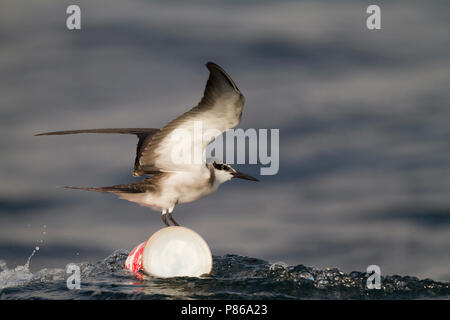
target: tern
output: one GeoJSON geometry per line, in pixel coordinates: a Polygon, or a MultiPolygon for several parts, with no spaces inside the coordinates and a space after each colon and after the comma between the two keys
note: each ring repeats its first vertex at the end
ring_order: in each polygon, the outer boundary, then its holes
{"type": "Polygon", "coordinates": [[[128,200],[161,212],[164,225],[169,226],[167,218],[175,225],[179,225],[172,216],[175,205],[192,202],[212,193],[223,183],[233,178],[238,178],[255,181],[258,179],[237,171],[228,164],[217,161],[207,162],[202,158],[199,164],[194,162],[182,163],[173,161],[171,151],[185,142],[184,140],[175,141],[171,135],[178,129],[182,129],[189,133],[194,133],[194,122],[200,122],[205,130],[211,130],[216,133],[206,138],[202,137],[200,143],[203,156],[208,144],[225,131],[238,125],[240,121],[245,99],[232,79],[219,65],[209,61],[206,66],[210,72],[202,98],[198,105],[165,125],[162,129],[150,128],[123,128],[91,129],[49,132],[37,134],[36,136],[61,135],[87,133],[131,134],[138,136],[138,141],[133,173],[133,177],[150,176],[138,182],[104,187],[80,187],[66,186],[65,188],[102,192],[115,194],[121,199],[128,200]]]}

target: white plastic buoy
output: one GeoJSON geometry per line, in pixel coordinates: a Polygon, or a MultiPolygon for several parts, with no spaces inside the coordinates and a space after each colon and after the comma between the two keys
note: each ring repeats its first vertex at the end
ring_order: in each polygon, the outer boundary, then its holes
{"type": "Polygon", "coordinates": [[[168,277],[182,276],[197,277],[204,274],[209,274],[212,269],[212,257],[210,249],[205,240],[197,233],[189,228],[178,226],[170,226],[159,230],[150,237],[146,243],[142,256],[142,266],[145,273],[155,276],[167,278],[168,277]]]}

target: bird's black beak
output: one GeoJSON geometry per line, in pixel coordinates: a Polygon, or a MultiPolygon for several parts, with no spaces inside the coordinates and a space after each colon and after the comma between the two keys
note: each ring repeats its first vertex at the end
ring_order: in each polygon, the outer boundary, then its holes
{"type": "Polygon", "coordinates": [[[259,181],[259,180],[255,178],[250,176],[236,171],[237,172],[233,172],[232,174],[234,178],[238,178],[248,180],[255,181],[259,181]]]}

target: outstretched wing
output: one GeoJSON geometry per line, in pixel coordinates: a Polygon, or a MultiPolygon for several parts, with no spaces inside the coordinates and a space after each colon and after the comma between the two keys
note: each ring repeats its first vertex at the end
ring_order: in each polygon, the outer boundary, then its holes
{"type": "Polygon", "coordinates": [[[205,161],[203,154],[208,144],[216,137],[228,129],[235,127],[240,121],[245,99],[230,76],[219,66],[209,61],[206,65],[210,72],[203,97],[197,106],[170,122],[151,138],[148,144],[142,146],[141,155],[138,160],[138,173],[143,174],[172,171],[190,171],[202,164],[195,161],[195,152],[200,149],[201,155],[201,162],[205,161]],[[181,162],[178,158],[175,162],[171,153],[175,150],[190,150],[190,162],[181,162]],[[185,139],[177,139],[183,131],[186,135],[185,139]],[[186,140],[191,141],[190,145],[186,147],[186,140]],[[207,138],[202,136],[208,134],[207,138]]]}
{"type": "Polygon", "coordinates": [[[204,161],[203,155],[207,145],[216,137],[228,129],[236,126],[240,120],[245,99],[230,76],[219,66],[209,61],[206,65],[210,73],[206,86],[203,97],[197,106],[170,122],[163,129],[145,128],[122,128],[92,129],[61,131],[42,133],[36,136],[53,135],[61,135],[87,133],[100,133],[133,134],[139,138],[138,142],[134,167],[133,176],[139,176],[168,171],[191,171],[200,163],[194,163],[195,153],[198,145],[202,158],[199,160],[204,161]],[[186,150],[191,149],[191,163],[177,163],[173,161],[172,150],[186,150]],[[186,147],[186,140],[173,141],[173,134],[178,128],[184,131],[190,138],[190,146],[186,147]],[[201,126],[201,134],[195,134],[194,129],[196,124],[201,126]],[[203,137],[204,133],[208,133],[208,137],[203,137]]]}
{"type": "Polygon", "coordinates": [[[59,131],[36,134],[36,136],[57,135],[79,134],[82,133],[96,133],[119,134],[132,134],[138,136],[138,141],[135,160],[133,175],[138,176],[142,175],[139,166],[139,159],[142,154],[142,147],[148,145],[151,140],[151,137],[161,130],[153,128],[107,128],[105,129],[89,129],[77,130],[59,131]]]}

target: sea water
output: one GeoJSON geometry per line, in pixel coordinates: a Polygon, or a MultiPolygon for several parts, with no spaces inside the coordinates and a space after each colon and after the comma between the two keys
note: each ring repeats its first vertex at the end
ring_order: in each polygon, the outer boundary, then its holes
{"type": "Polygon", "coordinates": [[[381,289],[367,289],[368,273],[355,271],[347,274],[335,268],[320,269],[301,265],[290,266],[283,263],[271,263],[256,258],[234,255],[214,256],[212,274],[196,278],[183,277],[167,278],[146,277],[140,280],[122,267],[129,253],[127,250],[117,250],[103,260],[76,264],[80,269],[80,289],[68,289],[67,280],[70,275],[62,268],[45,268],[33,274],[28,268],[29,263],[9,269],[4,261],[0,261],[0,299],[437,299],[450,299],[450,283],[439,282],[428,279],[421,280],[415,277],[394,275],[381,277],[381,289]]]}

